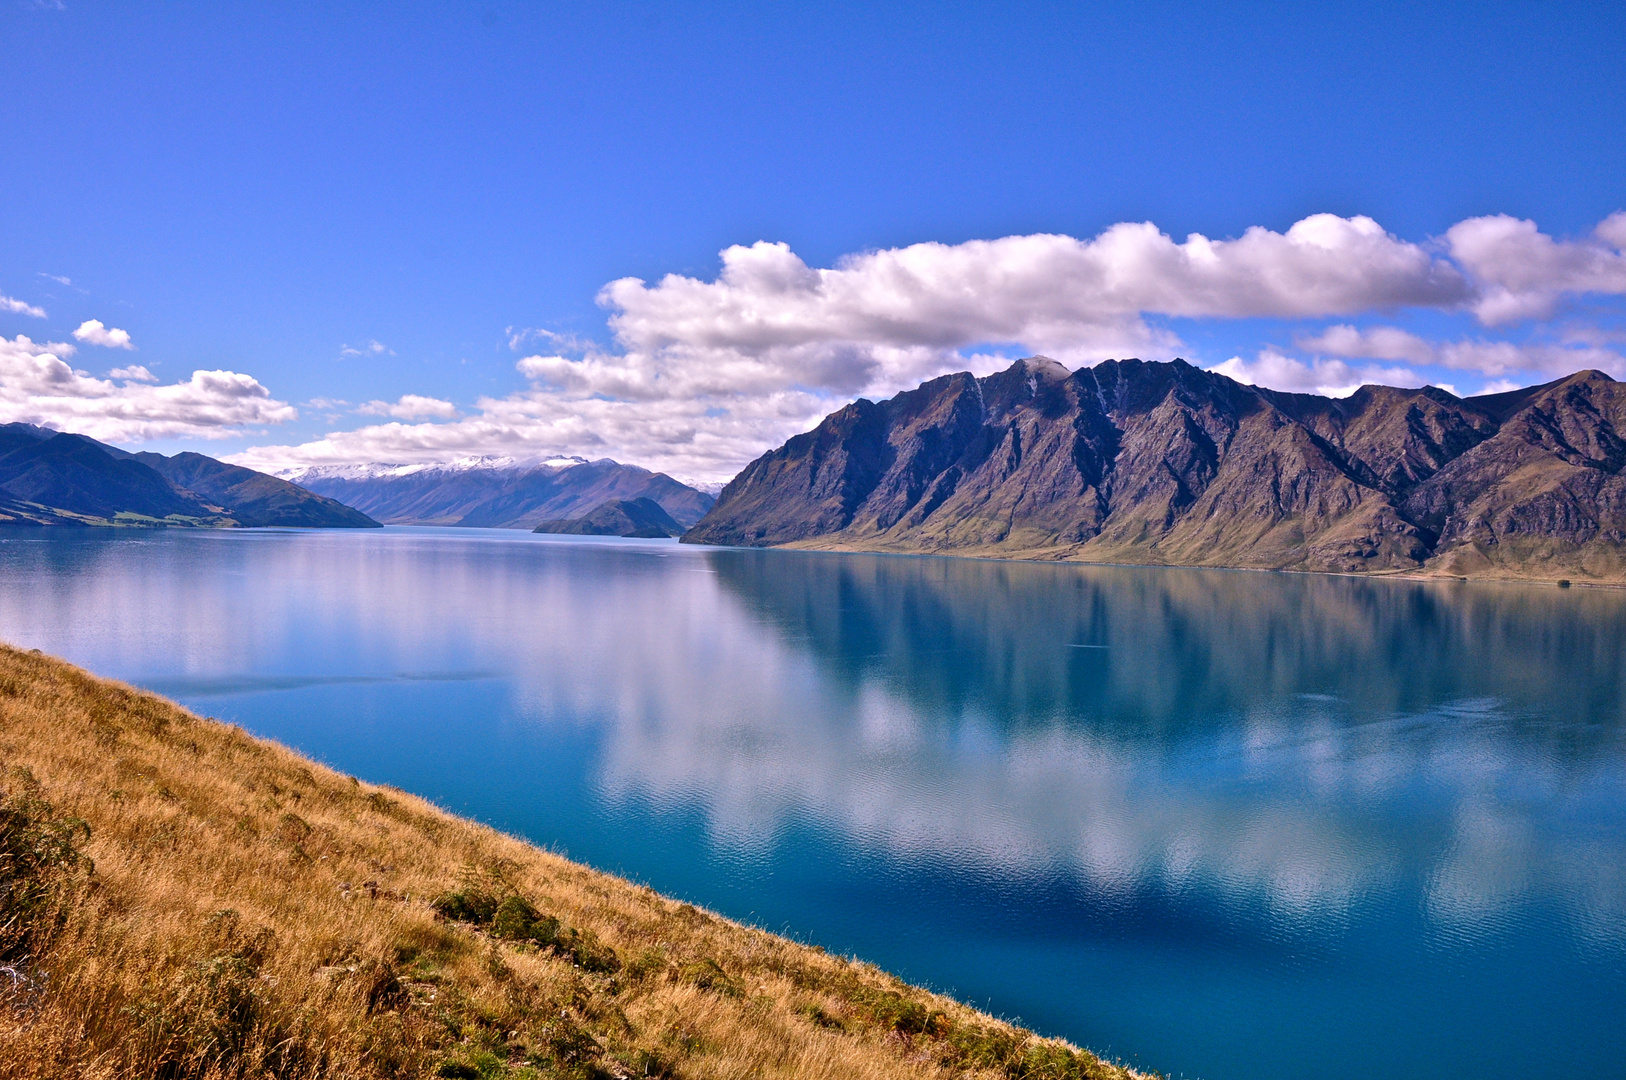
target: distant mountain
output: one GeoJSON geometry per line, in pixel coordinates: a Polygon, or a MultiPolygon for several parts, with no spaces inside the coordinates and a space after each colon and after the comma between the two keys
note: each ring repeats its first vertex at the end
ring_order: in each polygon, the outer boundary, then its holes
{"type": "Polygon", "coordinates": [[[602,535],[644,538],[668,538],[680,535],[685,528],[675,520],[655,501],[646,497],[630,500],[608,500],[580,518],[548,520],[538,524],[533,531],[539,533],[586,535],[602,535]]]}
{"type": "Polygon", "coordinates": [[[46,524],[154,524],[221,527],[240,526],[374,527],[378,524],[357,511],[278,479],[189,452],[170,457],[150,453],[132,454],[84,436],[20,424],[0,425],[0,522],[46,524]]]}
{"type": "Polygon", "coordinates": [[[534,465],[519,465],[511,459],[485,457],[431,465],[378,464],[316,467],[282,473],[287,479],[311,491],[337,499],[387,523],[519,528],[532,528],[544,521],[582,517],[609,500],[651,499],[683,527],[696,523],[711,507],[716,499],[663,474],[609,460],[558,459],[534,465]]]}
{"type": "Polygon", "coordinates": [[[241,526],[378,527],[380,523],[339,501],[309,491],[285,480],[188,451],[170,457],[142,452],[133,456],[176,486],[228,508],[231,517],[241,526]]]}
{"type": "Polygon", "coordinates": [[[1438,388],[1364,387],[1348,398],[1334,399],[1251,387],[1182,362],[1111,361],[1075,372],[1039,357],[983,379],[964,373],[942,377],[883,402],[859,400],[744,468],[685,542],[802,546],[1112,562],[1337,571],[1428,571],[1448,574],[1622,580],[1626,573],[1626,386],[1595,370],[1514,392],[1462,400],[1438,388]]]}

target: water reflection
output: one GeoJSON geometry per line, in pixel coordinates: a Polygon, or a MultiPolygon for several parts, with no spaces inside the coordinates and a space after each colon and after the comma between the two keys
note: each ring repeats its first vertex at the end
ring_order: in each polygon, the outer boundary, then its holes
{"type": "Polygon", "coordinates": [[[704,802],[716,833],[729,844],[768,843],[786,820],[807,815],[904,860],[945,863],[1015,882],[1077,873],[1110,915],[1115,896],[1177,909],[1196,891],[1263,933],[1325,936],[1378,894],[1417,888],[1445,943],[1469,945],[1498,926],[1495,911],[1559,880],[1573,883],[1564,913],[1587,943],[1619,945],[1626,930],[1626,878],[1618,869],[1619,832],[1566,827],[1574,820],[1618,821],[1623,801],[1619,656],[1626,655],[1626,628],[1618,595],[1557,596],[1526,587],[1462,587],[1290,576],[958,563],[952,560],[808,557],[733,551],[709,554],[720,583],[751,618],[714,629],[704,664],[684,664],[677,693],[666,670],[640,695],[668,702],[658,717],[622,711],[605,748],[604,781],[611,794],[637,793],[663,803],[704,802]],[[771,624],[777,641],[739,631],[771,624]]]}
{"type": "Polygon", "coordinates": [[[0,533],[0,635],[173,694],[374,778],[400,783],[701,901],[870,956],[1160,1069],[1221,1077],[1356,1076],[1378,1054],[1402,1075],[1471,1075],[1471,1068],[1523,1064],[1605,1077],[1626,1047],[1626,595],[1615,591],[686,548],[665,542],[591,541],[476,531],[395,529],[365,533],[0,533]]]}

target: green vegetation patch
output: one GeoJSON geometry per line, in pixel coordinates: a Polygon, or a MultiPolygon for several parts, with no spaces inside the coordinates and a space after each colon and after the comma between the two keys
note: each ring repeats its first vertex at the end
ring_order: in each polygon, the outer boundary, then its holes
{"type": "Polygon", "coordinates": [[[29,769],[13,767],[0,771],[0,870],[0,963],[12,966],[37,953],[63,915],[64,902],[73,889],[93,874],[93,863],[79,848],[91,833],[85,821],[58,813],[51,803],[41,797],[39,785],[29,769]]]}
{"type": "Polygon", "coordinates": [[[617,972],[622,965],[614,949],[598,940],[591,932],[567,926],[554,916],[544,914],[497,875],[494,888],[467,881],[463,888],[442,893],[433,902],[433,907],[442,918],[482,928],[499,940],[531,944],[559,955],[586,971],[607,974],[617,972]]]}

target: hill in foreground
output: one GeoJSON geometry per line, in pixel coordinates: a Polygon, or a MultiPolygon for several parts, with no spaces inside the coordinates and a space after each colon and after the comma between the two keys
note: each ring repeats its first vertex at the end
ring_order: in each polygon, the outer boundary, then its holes
{"type": "Polygon", "coordinates": [[[371,1077],[966,1078],[1130,1080],[1135,1074],[899,981],[872,967],[740,925],[455,817],[415,797],[348,778],[273,744],[43,655],[0,648],[0,1080],[76,1077],[371,1077]]]}
{"type": "Polygon", "coordinates": [[[1624,580],[1626,573],[1626,386],[1595,370],[1513,392],[1463,399],[1441,390],[1367,386],[1340,400],[1251,387],[1183,362],[1110,361],[1075,371],[1036,357],[982,379],[967,373],[944,376],[882,402],[859,400],[745,467],[684,541],[731,545],[779,545],[1130,563],[1350,572],[1434,572],[1457,575],[1624,580]]]}
{"type": "Polygon", "coordinates": [[[103,525],[346,527],[379,527],[377,522],[350,507],[274,477],[191,452],[166,457],[152,452],[134,454],[81,435],[16,423],[0,426],[0,524],[103,525]]]}

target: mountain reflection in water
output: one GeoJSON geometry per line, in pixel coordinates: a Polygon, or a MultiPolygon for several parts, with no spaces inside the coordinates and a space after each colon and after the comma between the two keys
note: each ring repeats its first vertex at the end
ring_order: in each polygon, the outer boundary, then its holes
{"type": "Polygon", "coordinates": [[[0,635],[155,688],[375,780],[392,782],[660,888],[896,969],[1038,1026],[1170,1073],[1209,1077],[1366,1076],[1376,1059],[1398,1076],[1451,1076],[1527,1068],[1585,1077],[1614,1075],[1626,1038],[1626,593],[1553,587],[677,547],[673,543],[542,538],[496,532],[391,529],[380,533],[0,534],[0,635]]]}

